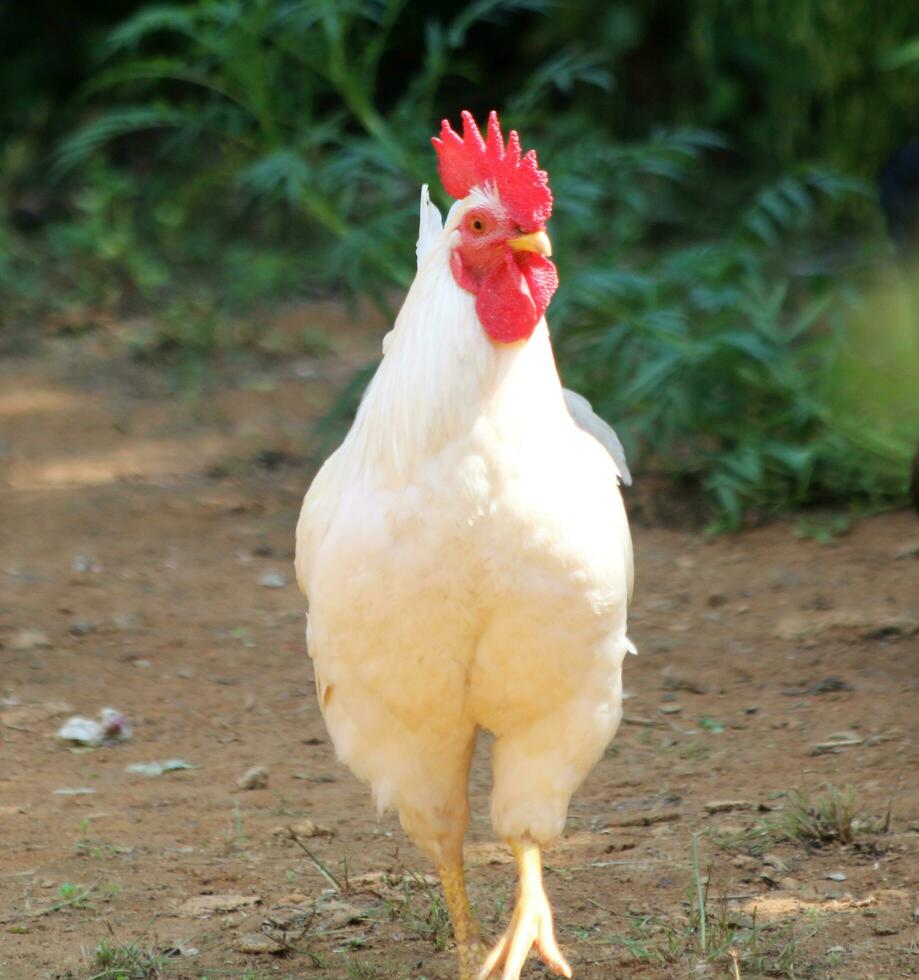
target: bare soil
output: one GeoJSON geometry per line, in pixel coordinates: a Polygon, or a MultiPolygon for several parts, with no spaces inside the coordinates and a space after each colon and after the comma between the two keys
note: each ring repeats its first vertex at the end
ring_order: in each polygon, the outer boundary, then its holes
{"type": "MultiPolygon", "coordinates": [[[[333,307],[288,311],[281,334],[335,321],[341,326],[332,352],[208,366],[203,373],[131,361],[126,327],[46,340],[0,364],[0,978],[179,977],[453,978],[454,961],[438,890],[393,816],[376,819],[366,790],[334,758],[316,704],[303,638],[303,605],[292,576],[293,529],[314,465],[305,452],[311,424],[356,365],[378,347],[381,329],[345,330],[333,307]],[[116,706],[134,726],[130,739],[90,750],[64,744],[54,733],[70,714],[92,715],[116,706]],[[105,973],[105,947],[125,954],[134,943],[142,968],[105,973]],[[177,758],[195,767],[148,776],[126,772],[126,766],[177,758]],[[267,769],[267,787],[242,790],[237,780],[254,765],[267,769]],[[258,940],[275,952],[245,952],[258,940]]],[[[562,942],[579,978],[757,977],[887,978],[919,976],[919,746],[919,522],[905,510],[862,519],[829,546],[796,534],[796,519],[713,540],[700,531],[635,524],[638,585],[631,631],[641,653],[627,662],[625,721],[612,747],[572,803],[566,838],[547,856],[547,882],[562,942]],[[806,809],[790,791],[828,800],[828,786],[857,790],[856,821],[835,819],[843,839],[779,838],[806,809]],[[706,893],[704,949],[696,885],[706,893]]],[[[488,745],[484,736],[471,782],[474,812],[467,853],[471,892],[487,933],[498,934],[513,898],[514,866],[488,825],[488,745]]],[[[632,494],[633,512],[654,510],[632,494]]],[[[547,975],[531,960],[527,976],[547,975]]]]}

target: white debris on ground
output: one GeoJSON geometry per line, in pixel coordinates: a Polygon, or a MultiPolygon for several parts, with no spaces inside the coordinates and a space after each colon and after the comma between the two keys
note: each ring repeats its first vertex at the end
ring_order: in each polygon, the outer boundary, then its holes
{"type": "Polygon", "coordinates": [[[107,742],[125,741],[131,737],[132,729],[124,715],[116,709],[108,707],[100,710],[98,721],[80,716],[72,716],[57,730],[57,737],[63,740],[93,747],[97,747],[107,742]]]}

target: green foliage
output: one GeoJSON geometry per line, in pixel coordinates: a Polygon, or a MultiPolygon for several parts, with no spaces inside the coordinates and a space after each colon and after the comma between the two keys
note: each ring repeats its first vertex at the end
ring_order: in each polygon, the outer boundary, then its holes
{"type": "Polygon", "coordinates": [[[752,159],[768,161],[771,169],[795,167],[801,159],[819,158],[832,165],[873,177],[885,155],[906,138],[919,112],[919,90],[907,73],[890,70],[898,64],[913,61],[904,39],[919,34],[919,7],[890,0],[746,0],[696,0],[687,6],[686,34],[691,55],[678,66],[680,82],[701,97],[694,106],[687,102],[681,107],[684,113],[692,108],[692,119],[729,131],[748,149],[752,159]]]}
{"type": "MultiPolygon", "coordinates": [[[[158,356],[172,350],[196,357],[258,340],[257,327],[239,330],[239,314],[286,295],[335,291],[361,294],[390,316],[393,295],[412,278],[418,183],[436,181],[429,138],[441,114],[500,105],[505,125],[519,127],[550,171],[557,204],[551,230],[562,283],[550,312],[563,376],[616,425],[638,472],[656,470],[696,481],[710,496],[715,527],[734,527],[753,515],[811,503],[902,498],[918,405],[901,347],[889,346],[866,377],[866,359],[850,357],[861,302],[855,279],[857,249],[836,246],[841,233],[875,231],[869,187],[841,170],[870,175],[919,104],[912,78],[919,15],[907,5],[813,4],[695,0],[679,13],[679,44],[660,28],[652,8],[635,3],[564,5],[553,0],[484,0],[422,7],[408,0],[192,0],[145,5],[107,34],[98,71],[83,91],[83,120],[58,147],[57,176],[72,189],[69,215],[48,224],[39,247],[0,224],[0,288],[15,297],[4,312],[93,307],[157,309],[152,328],[134,335],[137,352],[158,356]],[[884,402],[875,375],[895,376],[899,366],[905,382],[884,402]],[[54,259],[53,288],[46,289],[48,251],[54,259]],[[865,389],[880,396],[866,408],[865,389]]],[[[324,429],[328,449],[357,400],[360,375],[336,404],[324,429]]]]}

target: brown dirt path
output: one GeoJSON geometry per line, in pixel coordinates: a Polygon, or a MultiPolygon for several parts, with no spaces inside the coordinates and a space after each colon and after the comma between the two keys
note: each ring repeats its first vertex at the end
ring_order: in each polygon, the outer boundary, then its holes
{"type": "MultiPolygon", "coordinates": [[[[379,343],[370,331],[326,358],[215,368],[197,390],[173,392],[167,371],[130,364],[109,336],[50,341],[41,352],[0,362],[0,979],[106,976],[95,948],[102,941],[160,954],[161,975],[176,977],[452,978],[453,964],[440,901],[424,877],[430,870],[390,816],[377,821],[366,792],[333,758],[318,710],[302,638],[302,604],[291,574],[293,526],[311,471],[304,449],[308,424],[351,368],[379,343]],[[92,715],[108,704],[121,709],[135,726],[130,741],[87,751],[70,750],[53,736],[68,713],[92,715]],[[177,757],[197,767],[153,777],[126,773],[128,764],[177,757]],[[244,935],[263,928],[289,945],[284,953],[246,953],[244,935]],[[204,915],[185,902],[228,894],[258,903],[204,915]],[[241,791],[236,780],[253,765],[268,769],[268,787],[241,791]],[[307,820],[332,832],[293,842],[283,828],[307,820]],[[337,895],[320,866],[348,888],[337,895]]],[[[919,749],[916,742],[919,675],[919,522],[903,511],[860,521],[831,548],[793,535],[794,521],[711,541],[699,532],[635,527],[638,579],[632,631],[641,653],[626,664],[626,725],[572,806],[567,837],[548,858],[547,885],[555,903],[560,936],[580,980],[734,976],[729,947],[738,950],[737,977],[889,978],[919,976],[919,749]],[[792,788],[819,796],[827,784],[857,788],[859,815],[881,822],[892,799],[889,834],[862,822],[852,843],[814,847],[763,836],[793,812],[792,788]],[[707,950],[703,956],[693,900],[692,833],[699,832],[701,874],[708,877],[707,950]],[[715,839],[749,830],[755,856],[719,847],[715,839]],[[727,800],[761,808],[709,813],[705,804],[727,800]],[[832,751],[815,749],[842,731],[849,746],[832,751]]],[[[472,894],[488,931],[504,920],[513,892],[513,868],[489,828],[487,745],[482,746],[474,773],[469,859],[472,894]]]]}

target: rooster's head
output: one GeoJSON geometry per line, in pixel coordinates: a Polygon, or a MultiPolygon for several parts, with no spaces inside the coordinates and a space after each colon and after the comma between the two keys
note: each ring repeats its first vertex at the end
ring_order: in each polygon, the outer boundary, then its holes
{"type": "Polygon", "coordinates": [[[522,155],[518,134],[512,130],[505,145],[496,111],[489,114],[487,140],[483,138],[470,112],[462,112],[463,134],[461,138],[444,119],[440,136],[432,140],[438,156],[440,178],[447,193],[465,205],[457,210],[456,243],[451,254],[451,269],[458,286],[476,295],[476,309],[483,328],[491,339],[504,344],[527,340],[542,317],[558,284],[556,269],[550,260],[551,244],[544,228],[553,208],[547,174],[539,169],[534,150],[522,155]]]}

